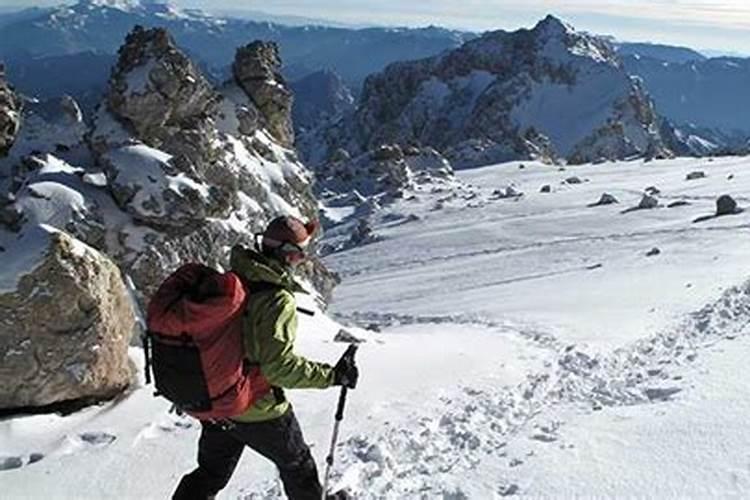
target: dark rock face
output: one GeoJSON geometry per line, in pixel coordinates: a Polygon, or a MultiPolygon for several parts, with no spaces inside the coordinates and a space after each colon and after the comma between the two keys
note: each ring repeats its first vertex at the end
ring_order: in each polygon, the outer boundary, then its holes
{"type": "Polygon", "coordinates": [[[272,136],[283,145],[288,147],[294,144],[294,133],[292,123],[292,107],[293,97],[280,71],[281,63],[278,47],[274,42],[255,41],[237,50],[232,69],[235,80],[253,101],[265,119],[265,124],[272,136]]]}
{"type": "Polygon", "coordinates": [[[5,71],[4,66],[0,63],[0,157],[5,156],[15,141],[20,125],[20,102],[12,89],[7,83],[5,79],[5,71]]]}
{"type": "Polygon", "coordinates": [[[323,70],[311,74],[301,79],[291,83],[291,88],[294,93],[293,116],[295,130],[309,130],[319,126],[324,122],[336,116],[354,110],[354,99],[350,90],[343,82],[339,75],[329,70],[323,70]]]}

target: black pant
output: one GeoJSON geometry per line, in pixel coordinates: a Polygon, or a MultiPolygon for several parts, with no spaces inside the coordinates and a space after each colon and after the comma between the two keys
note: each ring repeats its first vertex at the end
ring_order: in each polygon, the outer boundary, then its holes
{"type": "Polygon", "coordinates": [[[288,499],[295,500],[320,499],[322,491],[315,462],[305,441],[295,415],[291,409],[281,417],[269,421],[254,423],[231,422],[227,425],[204,422],[199,442],[198,457],[198,468],[183,477],[173,496],[173,500],[205,500],[211,498],[227,485],[245,446],[248,446],[273,462],[278,468],[288,499]]]}

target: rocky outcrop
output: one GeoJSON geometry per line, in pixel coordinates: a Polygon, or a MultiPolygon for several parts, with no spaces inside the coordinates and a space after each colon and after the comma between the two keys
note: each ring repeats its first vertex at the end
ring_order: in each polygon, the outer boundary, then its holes
{"type": "MultiPolygon", "coordinates": [[[[298,160],[294,151],[281,145],[268,130],[266,117],[246,91],[233,79],[216,90],[177,47],[165,30],[134,28],[120,52],[107,93],[87,127],[75,102],[69,99],[29,104],[27,118],[9,158],[10,177],[0,180],[0,241],[4,230],[18,233],[33,224],[48,224],[70,234],[110,256],[134,281],[146,298],[170,272],[186,260],[226,266],[229,248],[236,244],[252,244],[253,233],[261,230],[265,222],[283,212],[306,218],[317,216],[317,205],[310,188],[312,176],[298,160]]],[[[324,291],[336,281],[317,267],[310,268],[324,291]]]]}
{"type": "MultiPolygon", "coordinates": [[[[554,161],[559,157],[577,162],[625,158],[631,156],[665,156],[670,153],[660,137],[656,114],[647,95],[625,71],[613,48],[604,39],[579,32],[549,15],[530,30],[490,32],[456,49],[431,58],[393,64],[366,80],[356,114],[348,122],[336,125],[336,134],[319,134],[329,151],[343,147],[355,153],[372,149],[382,144],[415,144],[434,147],[459,167],[523,159],[554,161]]],[[[326,156],[310,154],[311,159],[326,156]]]]}
{"type": "Polygon", "coordinates": [[[605,124],[593,131],[590,136],[578,143],[568,158],[570,164],[580,164],[592,162],[612,161],[636,157],[644,157],[649,160],[672,158],[674,154],[663,139],[656,125],[662,123],[645,91],[638,80],[634,80],[629,96],[622,98],[614,104],[612,114],[605,124]]]}
{"type": "Polygon", "coordinates": [[[22,247],[9,250],[24,255],[7,255],[2,258],[14,257],[13,265],[29,264],[27,269],[19,269],[16,286],[9,289],[8,269],[0,273],[0,315],[3,319],[3,328],[0,337],[0,377],[4,382],[0,388],[0,409],[11,409],[82,400],[99,400],[113,397],[129,386],[133,379],[133,371],[128,358],[128,345],[134,329],[134,312],[118,268],[110,259],[66,234],[44,226],[31,226],[19,237],[22,247]]]}
{"type": "Polygon", "coordinates": [[[5,79],[5,71],[4,67],[0,62],[0,157],[5,156],[13,144],[20,125],[20,103],[13,90],[7,83],[5,79]]]}
{"type": "Polygon", "coordinates": [[[294,132],[292,124],[292,94],[280,72],[281,64],[278,47],[274,42],[256,41],[238,49],[232,67],[234,78],[237,83],[247,94],[260,111],[264,118],[264,124],[268,129],[271,135],[283,146],[290,147],[294,144],[294,132]]]}
{"type": "Polygon", "coordinates": [[[110,79],[107,103],[109,110],[123,122],[138,137],[149,145],[157,147],[180,130],[191,128],[194,121],[199,120],[214,112],[219,96],[190,60],[178,50],[165,29],[145,29],[137,25],[127,36],[125,42],[118,52],[119,57],[110,79]]]}
{"type": "Polygon", "coordinates": [[[163,29],[147,29],[137,26],[127,37],[111,77],[105,103],[98,111],[90,141],[108,180],[108,185],[117,204],[139,222],[164,231],[186,234],[203,224],[207,217],[225,217],[231,208],[231,194],[236,188],[232,180],[222,173],[218,159],[221,152],[217,149],[218,133],[212,121],[222,97],[203,76],[191,61],[177,49],[169,34],[163,29]]]}

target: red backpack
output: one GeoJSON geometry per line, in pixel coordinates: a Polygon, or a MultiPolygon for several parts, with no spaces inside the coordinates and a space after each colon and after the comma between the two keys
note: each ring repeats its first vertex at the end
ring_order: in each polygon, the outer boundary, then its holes
{"type": "Polygon", "coordinates": [[[157,392],[175,404],[177,408],[199,419],[218,419],[239,415],[270,391],[270,385],[260,372],[259,366],[250,363],[245,359],[242,329],[242,324],[248,298],[248,294],[239,276],[232,272],[222,273],[200,264],[191,263],[181,267],[165,280],[149,303],[146,320],[148,329],[145,343],[147,384],[152,370],[157,392]]]}

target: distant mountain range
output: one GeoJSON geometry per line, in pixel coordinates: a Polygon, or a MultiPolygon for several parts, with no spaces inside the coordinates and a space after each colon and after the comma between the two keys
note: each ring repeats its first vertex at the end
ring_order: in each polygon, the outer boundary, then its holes
{"type": "Polygon", "coordinates": [[[699,58],[678,62],[664,60],[634,52],[621,57],[628,72],[642,78],[657,104],[657,109],[677,125],[687,125],[720,130],[726,132],[738,132],[750,135],[750,59],[732,58],[699,58]]]}
{"type": "Polygon", "coordinates": [[[433,27],[417,29],[384,28],[350,29],[325,26],[288,26],[267,22],[257,22],[244,19],[216,17],[194,10],[181,10],[170,4],[151,1],[117,0],[80,0],[77,4],[49,9],[34,9],[0,16],[0,58],[16,60],[69,55],[84,52],[115,54],[126,34],[136,23],[148,27],[164,27],[172,33],[179,45],[195,59],[219,74],[228,74],[227,69],[238,47],[256,39],[275,41],[279,44],[287,78],[296,79],[323,69],[334,69],[348,85],[356,89],[367,75],[394,61],[424,57],[458,46],[476,35],[433,27]]]}
{"type": "MultiPolygon", "coordinates": [[[[354,104],[340,99],[350,94],[357,100],[367,76],[383,71],[389,64],[428,58],[457,48],[480,35],[435,27],[419,28],[363,28],[323,26],[321,20],[280,17],[244,12],[227,15],[210,15],[200,11],[176,8],[173,4],[150,0],[80,0],[77,4],[0,13],[0,59],[6,66],[8,78],[21,92],[42,98],[72,94],[86,111],[96,103],[109,75],[109,69],[126,34],[135,25],[167,28],[178,44],[215,84],[231,77],[230,67],[236,48],[256,39],[277,41],[284,63],[283,74],[299,91],[295,116],[304,117],[304,128],[310,128],[320,116],[329,116],[332,109],[350,109],[354,104]],[[311,83],[319,77],[328,90],[316,94],[311,83]],[[240,17],[257,15],[254,20],[240,17]],[[324,102],[327,96],[337,101],[324,102]]],[[[739,58],[709,58],[694,49],[654,44],[613,42],[617,57],[627,72],[642,79],[644,90],[654,99],[656,111],[675,125],[685,137],[694,136],[712,152],[745,144],[750,136],[750,91],[750,60],[739,58]]]]}

